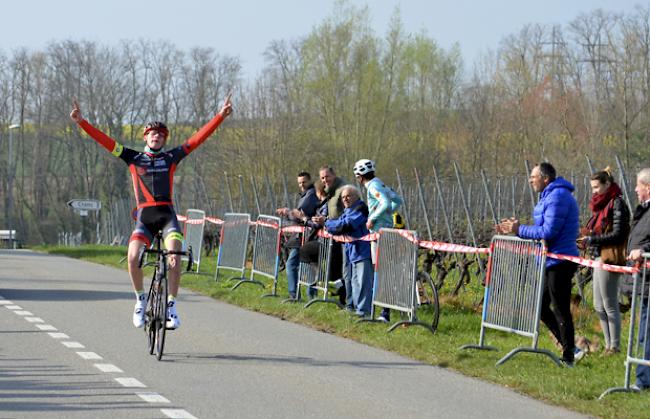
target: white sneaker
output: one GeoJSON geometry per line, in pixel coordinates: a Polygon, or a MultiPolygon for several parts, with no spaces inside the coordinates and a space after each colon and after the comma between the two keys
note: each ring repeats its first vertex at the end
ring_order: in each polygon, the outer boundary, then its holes
{"type": "Polygon", "coordinates": [[[343,279],[339,279],[333,282],[332,283],[333,287],[337,290],[341,288],[344,284],[342,280],[343,279]]]}
{"type": "Polygon", "coordinates": [[[144,326],[145,321],[146,299],[141,301],[137,301],[134,308],[133,316],[132,321],[133,319],[133,324],[136,328],[140,328],[144,326]]]}
{"type": "Polygon", "coordinates": [[[583,350],[577,347],[575,347],[574,350],[574,362],[577,363],[581,360],[583,359],[586,354],[587,353],[583,350]]]}
{"type": "Polygon", "coordinates": [[[176,305],[175,301],[168,302],[167,315],[166,328],[171,329],[176,329],[180,327],[180,319],[176,311],[176,305]]]}

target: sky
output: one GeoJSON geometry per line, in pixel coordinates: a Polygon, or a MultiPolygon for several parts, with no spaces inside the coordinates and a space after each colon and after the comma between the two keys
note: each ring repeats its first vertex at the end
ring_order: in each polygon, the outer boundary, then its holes
{"type": "MultiPolygon", "coordinates": [[[[21,0],[2,2],[0,20],[0,50],[9,55],[16,48],[25,47],[31,50],[44,50],[50,41],[73,40],[86,40],[109,46],[117,45],[122,40],[148,39],[169,41],[184,50],[194,47],[213,47],[217,53],[240,57],[245,78],[252,79],[262,71],[265,64],[263,53],[272,40],[294,40],[304,37],[334,11],[335,0],[256,0],[85,0],[21,0]]],[[[399,6],[405,30],[410,33],[424,32],[445,49],[458,42],[467,67],[489,49],[496,50],[504,36],[517,33],[527,22],[563,26],[581,14],[597,9],[626,14],[632,13],[639,0],[411,0],[347,0],[352,5],[369,7],[371,23],[377,35],[385,35],[392,14],[399,6]]]]}

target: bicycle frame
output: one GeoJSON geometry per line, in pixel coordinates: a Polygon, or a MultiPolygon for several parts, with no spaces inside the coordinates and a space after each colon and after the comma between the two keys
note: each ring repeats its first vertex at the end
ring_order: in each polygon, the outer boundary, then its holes
{"type": "Polygon", "coordinates": [[[187,271],[191,271],[193,260],[191,247],[186,251],[175,251],[162,249],[162,234],[159,232],[154,239],[154,245],[149,249],[145,246],[141,249],[139,257],[139,267],[142,267],[144,261],[145,255],[149,253],[156,254],[157,258],[154,267],[154,271],[148,294],[148,298],[145,313],[145,325],[144,329],[147,336],[149,354],[156,354],[157,360],[161,360],[163,354],[166,332],[167,307],[168,291],[168,267],[167,256],[172,255],[182,255],[188,257],[187,271]]]}

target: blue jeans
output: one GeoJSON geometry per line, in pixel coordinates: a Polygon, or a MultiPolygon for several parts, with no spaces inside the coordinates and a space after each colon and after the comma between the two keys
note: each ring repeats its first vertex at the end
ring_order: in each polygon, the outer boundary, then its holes
{"type": "MultiPolygon", "coordinates": [[[[643,349],[648,331],[648,299],[644,298],[642,302],[639,332],[639,343],[643,349]]],[[[650,367],[643,365],[637,365],[636,370],[636,385],[641,388],[650,388],[650,367]]],[[[650,360],[650,344],[645,344],[644,359],[646,360],[650,360]]]]}
{"type": "Polygon", "coordinates": [[[299,248],[291,248],[288,257],[286,261],[286,269],[288,285],[288,291],[290,298],[296,298],[296,292],[298,279],[299,265],[299,248]]]}
{"type": "Polygon", "coordinates": [[[370,314],[372,301],[372,290],[374,271],[371,259],[365,259],[357,262],[351,263],[351,267],[352,273],[351,277],[352,295],[353,302],[356,309],[356,314],[364,316],[370,314]]]}
{"type": "MultiPolygon", "coordinates": [[[[299,248],[291,248],[286,263],[286,267],[288,286],[288,291],[290,298],[294,299],[296,298],[299,269],[300,260],[299,259],[299,248]]],[[[317,290],[309,286],[308,291],[309,298],[312,298],[316,296],[317,290]]]]}
{"type": "Polygon", "coordinates": [[[347,257],[344,245],[341,248],[343,255],[342,259],[343,263],[342,272],[342,279],[345,287],[346,295],[346,309],[355,309],[354,305],[353,292],[351,280],[352,276],[352,267],[347,257]]]}

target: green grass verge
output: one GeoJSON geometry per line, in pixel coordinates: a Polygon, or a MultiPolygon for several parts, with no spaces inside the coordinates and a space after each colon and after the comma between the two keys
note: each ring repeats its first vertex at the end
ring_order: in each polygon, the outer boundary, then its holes
{"type": "MultiPolygon", "coordinates": [[[[449,277],[441,292],[441,311],[439,327],[435,335],[420,327],[399,328],[392,333],[386,333],[386,326],[379,324],[357,323],[354,317],[330,304],[316,304],[307,309],[301,304],[280,304],[286,293],[286,280],[283,274],[280,279],[278,291],[280,298],[259,298],[271,290],[270,280],[262,279],[268,285],[265,290],[256,285],[244,284],[234,291],[229,290],[233,283],[226,281],[227,275],[221,275],[218,282],[214,282],[215,257],[202,259],[201,270],[205,275],[182,275],[182,286],[213,298],[254,311],[260,312],[351,339],[433,365],[446,368],[504,386],[523,394],[576,411],[603,418],[648,417],[648,394],[613,394],[600,401],[596,398],[607,388],[622,385],[624,380],[624,354],[606,357],[600,352],[589,353],[574,369],[559,368],[546,357],[532,354],[519,354],[501,366],[495,368],[495,363],[514,347],[531,345],[531,340],[492,330],[486,331],[486,343],[498,347],[500,351],[459,350],[460,345],[478,342],[480,327],[480,313],[475,304],[482,298],[483,288],[474,281],[463,289],[459,297],[449,297],[455,278],[449,277]]],[[[37,247],[33,249],[126,269],[126,265],[118,262],[125,256],[125,247],[95,246],[82,246],[75,248],[51,247],[37,247]]],[[[594,342],[600,339],[598,320],[590,307],[575,311],[576,334],[586,336],[594,342]]],[[[557,352],[543,327],[539,347],[557,352]]],[[[629,328],[629,313],[624,316],[623,333],[623,349],[627,344],[627,332],[629,328]]]]}

